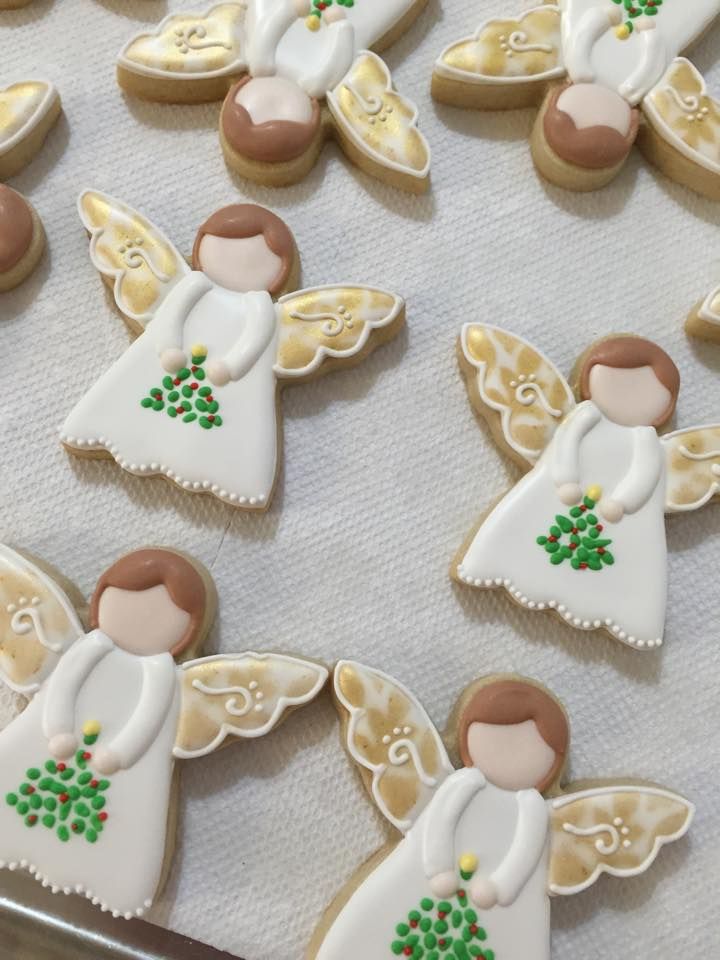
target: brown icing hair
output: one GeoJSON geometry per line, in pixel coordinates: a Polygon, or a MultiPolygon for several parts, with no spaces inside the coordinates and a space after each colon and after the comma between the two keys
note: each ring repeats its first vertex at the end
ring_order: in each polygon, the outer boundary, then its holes
{"type": "Polygon", "coordinates": [[[307,123],[277,119],[258,124],[254,123],[248,111],[236,101],[238,92],[253,78],[246,76],[231,88],[225,100],[221,115],[222,132],[230,147],[244,158],[261,163],[286,163],[299,158],[311,148],[320,127],[321,117],[319,103],[315,98],[311,99],[311,118],[307,123]]]}
{"type": "Polygon", "coordinates": [[[637,137],[639,126],[639,111],[635,108],[631,109],[628,133],[624,136],[613,128],[605,125],[596,125],[581,129],[576,127],[571,117],[558,106],[558,101],[567,86],[557,88],[551,97],[544,116],[543,125],[545,137],[550,147],[562,160],[585,169],[606,169],[616,166],[626,157],[637,137]]]}
{"type": "Polygon", "coordinates": [[[20,262],[29,249],[33,240],[34,226],[32,215],[29,206],[22,196],[4,184],[0,184],[0,272],[8,272],[20,262]]]}
{"type": "Polygon", "coordinates": [[[222,208],[213,213],[198,230],[192,252],[192,265],[194,270],[202,270],[200,258],[200,244],[206,235],[230,239],[245,239],[262,235],[269,248],[281,261],[281,268],[268,292],[274,295],[281,293],[289,278],[295,259],[295,243],[292,233],[282,219],[264,207],[253,204],[234,204],[222,208]]]}
{"type": "Polygon", "coordinates": [[[165,586],[173,602],[191,617],[184,635],[170,652],[175,657],[201,638],[208,600],[206,585],[202,576],[190,561],[176,552],[160,548],[147,548],[135,551],[122,557],[104,572],[98,582],[90,602],[89,619],[91,628],[98,628],[99,602],[104,591],[108,586],[133,591],[143,591],[159,585],[165,586]]]}
{"type": "Polygon", "coordinates": [[[579,382],[580,395],[583,400],[590,399],[590,374],[593,367],[598,364],[618,369],[632,369],[650,366],[660,382],[671,393],[671,399],[668,409],[653,425],[657,427],[666,422],[674,412],[680,387],[680,374],[675,364],[666,352],[656,344],[644,338],[633,336],[617,336],[601,340],[591,346],[581,360],[579,382]]]}
{"type": "Polygon", "coordinates": [[[555,762],[542,781],[535,788],[542,793],[557,779],[563,769],[569,744],[569,723],[563,708],[550,692],[532,682],[520,679],[499,679],[478,685],[471,689],[461,702],[457,725],[460,757],[467,768],[474,765],[468,749],[468,731],[473,723],[508,725],[519,724],[533,719],[542,738],[555,753],[555,762]]]}

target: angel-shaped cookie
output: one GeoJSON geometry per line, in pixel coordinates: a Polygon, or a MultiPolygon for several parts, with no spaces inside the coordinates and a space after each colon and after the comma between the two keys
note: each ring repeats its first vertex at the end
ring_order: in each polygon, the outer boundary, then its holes
{"type": "Polygon", "coordinates": [[[129,41],[118,56],[118,82],[128,93],[149,100],[188,103],[225,98],[220,119],[220,138],[226,160],[239,174],[267,185],[286,185],[302,179],[314,164],[325,140],[334,135],[349,158],[368,174],[418,194],[429,187],[430,152],[426,141],[417,128],[417,107],[394,90],[389,69],[374,51],[384,49],[403,33],[425,4],[422,0],[249,0],[215,5],[202,14],[196,11],[169,15],[153,33],[137,35],[129,41]]]}
{"type": "Polygon", "coordinates": [[[398,296],[361,285],[322,286],[272,298],[295,288],[299,263],[293,236],[283,221],[265,208],[250,204],[231,205],[215,212],[197,232],[190,268],[166,237],[147,220],[121,202],[94,191],[85,191],[79,198],[80,217],[91,235],[90,259],[113,290],[116,302],[132,329],[141,334],[120,359],[101,377],[71,412],[62,430],[62,443],[75,455],[112,456],[124,469],[141,476],[161,474],[190,491],[210,493],[236,506],[263,510],[269,505],[277,470],[279,440],[277,386],[284,382],[299,382],[346,364],[356,364],[377,344],[391,338],[404,320],[404,303],[398,296]]]}
{"type": "Polygon", "coordinates": [[[115,915],[142,915],[151,905],[161,883],[166,852],[172,842],[171,789],[175,760],[204,756],[222,745],[227,737],[255,738],[272,731],[289,712],[313,700],[327,680],[327,669],[312,662],[272,653],[241,653],[190,659],[200,648],[214,615],[215,593],[209,575],[193,561],[169,549],[141,549],[124,556],[101,575],[90,603],[87,634],[64,590],[28,558],[0,546],[0,675],[12,688],[33,699],[0,735],[0,868],[25,868],[55,892],[79,892],[115,915]]]}
{"type": "Polygon", "coordinates": [[[503,109],[542,104],[531,139],[533,159],[540,172],[551,182],[573,190],[591,190],[604,186],[618,173],[636,140],[647,158],[673,180],[714,199],[720,199],[720,107],[706,92],[704,80],[692,63],[680,56],[711,24],[720,11],[720,0],[694,0],[690,3],[625,0],[562,0],[558,3],[539,4],[516,18],[496,18],[482,24],[474,35],[448,46],[435,63],[432,88],[435,98],[454,105],[484,109],[503,109]]]}
{"type": "MultiPolygon", "coordinates": [[[[11,178],[27,165],[41,147],[49,131],[59,116],[61,108],[60,99],[54,86],[46,81],[35,80],[11,84],[0,91],[0,181],[11,178]]],[[[34,270],[44,250],[45,236],[41,221],[29,201],[5,184],[0,183],[0,293],[16,287],[34,270]]]]}
{"type": "Polygon", "coordinates": [[[706,503],[720,492],[720,424],[686,429],[659,436],[656,430],[666,424],[674,412],[680,384],[679,372],[668,355],[656,344],[635,336],[613,336],[594,343],[577,365],[577,396],[551,362],[526,341],[492,325],[466,324],[458,347],[472,405],[487,421],[498,443],[528,472],[484,518],[460,550],[452,569],[454,577],[471,586],[487,588],[504,587],[517,602],[532,610],[553,610],[578,630],[604,629],[637,649],[655,648],[662,643],[666,603],[667,565],[664,514],[692,510],[706,503]]]}
{"type": "Polygon", "coordinates": [[[471,683],[458,700],[450,733],[463,767],[455,769],[429,716],[409,691],[388,675],[347,660],[335,669],[334,692],[343,724],[343,740],[380,812],[404,835],[394,847],[375,856],[343,890],[321,923],[308,953],[311,960],[356,960],[395,956],[426,960],[450,957],[460,960],[550,960],[550,896],[574,894],[592,885],[602,872],[625,878],[642,873],[651,865],[662,846],[685,835],[695,810],[687,800],[667,790],[637,781],[560,785],[569,744],[569,722],[561,705],[549,691],[533,681],[513,676],[495,676],[471,683]]]}

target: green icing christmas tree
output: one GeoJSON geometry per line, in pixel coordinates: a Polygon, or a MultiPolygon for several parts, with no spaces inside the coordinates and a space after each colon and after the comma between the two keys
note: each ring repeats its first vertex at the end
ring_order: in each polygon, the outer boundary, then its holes
{"type": "Polygon", "coordinates": [[[50,830],[54,830],[61,841],[66,842],[73,836],[83,836],[88,843],[96,843],[108,819],[105,795],[110,786],[110,780],[96,777],[88,767],[93,755],[86,749],[97,742],[101,725],[91,720],[83,726],[84,747],[76,751],[73,766],[49,758],[41,768],[31,767],[26,770],[26,779],[17,790],[6,795],[6,803],[15,809],[29,829],[41,825],[50,830]]]}
{"type": "Polygon", "coordinates": [[[536,537],[536,542],[548,553],[551,564],[559,565],[568,559],[573,569],[597,571],[614,564],[615,558],[608,548],[613,540],[602,537],[604,527],[593,512],[600,495],[598,488],[591,488],[580,504],[571,508],[568,516],[557,514],[548,534],[536,537]]]}
{"type": "Polygon", "coordinates": [[[197,422],[204,430],[220,427],[223,422],[219,412],[219,404],[213,395],[212,388],[202,383],[207,377],[202,365],[207,357],[207,349],[199,344],[191,348],[192,362],[190,368],[184,367],[172,375],[168,374],[162,378],[162,387],[152,387],[140,401],[143,408],[159,412],[164,410],[169,417],[173,419],[180,417],[183,423],[197,422]]]}
{"type": "MultiPolygon", "coordinates": [[[[397,937],[390,944],[391,954],[400,957],[407,957],[413,960],[439,960],[443,957],[459,960],[495,960],[494,951],[483,946],[488,937],[485,929],[480,925],[478,914],[468,903],[467,891],[460,887],[452,899],[438,900],[423,898],[415,909],[410,910],[406,919],[397,924],[395,930],[397,937]]],[[[477,866],[477,858],[468,854],[460,858],[460,876],[464,884],[470,881],[477,866]]]]}
{"type": "Polygon", "coordinates": [[[642,16],[652,17],[658,14],[663,4],[663,0],[612,0],[615,4],[624,6],[627,18],[621,25],[616,28],[616,34],[619,39],[627,39],[634,31],[635,27],[633,21],[642,16]]]}

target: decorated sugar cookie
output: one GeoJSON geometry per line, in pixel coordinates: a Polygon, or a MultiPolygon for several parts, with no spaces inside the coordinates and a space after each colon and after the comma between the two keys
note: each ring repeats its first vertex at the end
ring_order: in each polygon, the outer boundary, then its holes
{"type": "Polygon", "coordinates": [[[461,549],[451,569],[455,578],[468,585],[481,588],[503,588],[528,610],[553,611],[579,630],[603,629],[637,649],[651,649],[662,644],[665,617],[667,566],[664,514],[695,510],[720,493],[720,424],[679,430],[659,436],[657,430],[667,423],[674,411],[681,379],[673,361],[659,346],[635,336],[613,336],[593,344],[578,362],[576,392],[547,358],[524,340],[495,326],[468,323],[462,330],[459,353],[472,405],[487,421],[498,443],[529,473],[483,518],[461,549]]]}
{"type": "Polygon", "coordinates": [[[279,419],[277,389],[285,383],[302,382],[324,372],[357,363],[377,345],[392,337],[404,320],[404,303],[399,297],[368,286],[342,284],[295,290],[299,259],[292,234],[283,221],[265,208],[242,203],[216,211],[198,230],[190,268],[168,239],[140,214],[104,194],[86,190],[79,199],[80,216],[91,235],[90,255],[132,329],[141,335],[75,406],[62,428],[62,442],[72,454],[113,457],[123,469],[139,476],[163,475],[187,491],[209,493],[233,505],[249,509],[268,508],[278,467],[279,419]]]}
{"type": "Polygon", "coordinates": [[[334,670],[334,693],[342,721],[344,743],[378,809],[402,835],[394,847],[380,851],[353,877],[329,909],[313,939],[308,957],[314,960],[362,960],[395,956],[417,960],[438,960],[442,957],[485,960],[550,960],[550,897],[576,894],[591,886],[602,873],[621,878],[641,874],[652,864],[663,845],[683,837],[690,825],[695,809],[687,800],[666,789],[632,780],[560,785],[569,747],[569,723],[563,707],[549,691],[533,681],[513,676],[493,676],[474,682],[460,696],[448,734],[462,765],[456,770],[431,719],[411,693],[393,678],[358,663],[343,661],[334,670]]]}
{"type": "Polygon", "coordinates": [[[617,175],[636,140],[644,155],[673,180],[714,199],[720,199],[720,108],[707,92],[703,78],[694,65],[680,55],[708,28],[720,11],[720,0],[645,2],[630,0],[562,0],[557,4],[538,4],[515,18],[496,18],[482,24],[473,35],[452,44],[442,52],[434,67],[432,88],[435,99],[455,105],[483,109],[504,109],[541,104],[531,141],[533,159],[541,174],[555,184],[574,190],[591,190],[604,186],[617,175]]]}
{"type": "Polygon", "coordinates": [[[376,53],[398,39],[424,6],[423,0],[259,0],[215,4],[204,12],[194,10],[168,16],[153,33],[136,35],[119,53],[118,82],[129,94],[153,101],[188,103],[225,98],[220,118],[220,139],[227,163],[241,175],[267,185],[283,185],[297,182],[311,170],[327,137],[334,136],[350,159],[369,174],[398,187],[418,193],[428,189],[430,154],[426,140],[417,128],[417,109],[394,89],[389,69],[376,53]]]}
{"type": "Polygon", "coordinates": [[[29,4],[33,0],[0,0],[0,10],[10,10],[19,9],[29,4]]]}
{"type": "Polygon", "coordinates": [[[205,756],[231,738],[257,738],[273,730],[292,710],[310,702],[324,686],[328,671],[313,662],[273,653],[239,653],[191,659],[200,648],[214,616],[215,594],[209,574],[196,563],[169,549],[141,549],[124,556],[102,574],[90,601],[87,633],[65,591],[29,559],[0,546],[0,675],[13,689],[31,698],[27,707],[0,734],[0,867],[27,870],[55,892],[80,893],[101,907],[128,918],[145,913],[161,886],[167,850],[172,848],[171,789],[175,760],[205,756]]]}
{"type": "Polygon", "coordinates": [[[720,285],[712,289],[705,298],[696,305],[688,316],[686,323],[686,330],[688,334],[705,340],[720,341],[720,285]]]}
{"type": "MultiPolygon", "coordinates": [[[[25,167],[40,149],[48,133],[60,114],[60,99],[53,85],[45,81],[27,81],[10,85],[0,91],[0,180],[7,180],[25,167]]],[[[45,235],[40,219],[28,200],[5,184],[0,183],[0,293],[11,289],[18,285],[34,270],[45,247],[45,235]]]]}

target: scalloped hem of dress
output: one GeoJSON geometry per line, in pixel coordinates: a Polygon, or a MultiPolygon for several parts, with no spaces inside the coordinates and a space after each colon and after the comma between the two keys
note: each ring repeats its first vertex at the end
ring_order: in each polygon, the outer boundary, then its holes
{"type": "Polygon", "coordinates": [[[80,453],[84,453],[105,450],[123,470],[137,476],[145,477],[154,476],[163,476],[174,482],[179,488],[192,493],[202,493],[211,494],[217,498],[234,506],[250,509],[263,510],[268,506],[268,499],[266,495],[249,496],[228,491],[209,480],[193,481],[184,478],[164,465],[153,462],[149,464],[138,464],[123,458],[119,448],[103,437],[87,439],[61,434],[60,439],[63,444],[80,453]]]}
{"type": "Polygon", "coordinates": [[[146,900],[142,906],[132,911],[120,911],[112,908],[82,884],[78,884],[71,886],[63,886],[56,884],[50,879],[44,875],[32,864],[25,860],[11,861],[0,861],[0,869],[6,869],[12,872],[19,869],[26,871],[45,887],[50,889],[53,894],[62,893],[66,895],[77,894],[85,897],[104,912],[109,912],[116,918],[132,919],[136,917],[142,917],[152,905],[152,900],[146,900]]]}
{"type": "Polygon", "coordinates": [[[517,603],[531,610],[543,611],[552,610],[560,616],[571,626],[585,631],[604,629],[615,638],[636,649],[651,650],[661,647],[663,643],[662,637],[653,639],[638,638],[624,630],[622,625],[615,622],[610,618],[590,620],[579,617],[568,607],[554,600],[544,601],[532,601],[507,578],[477,578],[469,576],[460,564],[457,568],[457,577],[468,586],[490,589],[503,587],[517,603]]]}

